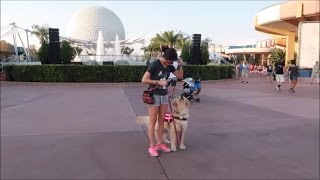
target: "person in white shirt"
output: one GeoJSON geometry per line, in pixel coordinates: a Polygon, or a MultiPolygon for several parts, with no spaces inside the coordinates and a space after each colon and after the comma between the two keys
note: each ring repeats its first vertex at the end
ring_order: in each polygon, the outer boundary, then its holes
{"type": "Polygon", "coordinates": [[[316,78],[318,85],[320,83],[319,80],[319,76],[320,72],[319,69],[319,65],[318,61],[316,61],[312,68],[311,83],[312,84],[313,84],[313,80],[316,78]]]}
{"type": "Polygon", "coordinates": [[[248,80],[247,80],[249,76],[249,65],[247,61],[245,60],[244,59],[242,66],[242,73],[241,71],[242,77],[242,83],[248,83],[248,80]]]}
{"type": "MultiPolygon", "coordinates": [[[[175,89],[177,81],[177,77],[172,73],[170,73],[170,75],[168,79],[168,85],[169,89],[168,89],[170,94],[170,98],[173,98],[174,96],[175,89]]],[[[173,63],[174,68],[177,69],[178,67],[178,63],[179,62],[175,61],[173,63]]],[[[180,57],[179,57],[178,60],[182,58],[180,57]]]]}

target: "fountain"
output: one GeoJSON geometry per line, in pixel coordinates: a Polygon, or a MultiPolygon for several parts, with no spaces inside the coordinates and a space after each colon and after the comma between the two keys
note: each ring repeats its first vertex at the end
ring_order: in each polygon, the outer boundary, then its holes
{"type": "Polygon", "coordinates": [[[126,56],[128,55],[122,55],[121,50],[119,37],[120,36],[116,35],[113,47],[108,46],[110,45],[105,46],[102,31],[99,31],[97,40],[96,45],[96,49],[93,49],[91,45],[90,44],[90,48],[85,45],[83,46],[83,50],[80,54],[81,58],[75,56],[74,61],[78,61],[83,62],[83,64],[89,65],[93,65],[92,61],[96,61],[99,65],[103,65],[104,60],[105,62],[111,62],[111,61],[116,65],[142,65],[146,63],[144,62],[139,60],[139,57],[132,55],[126,56]]]}
{"type": "Polygon", "coordinates": [[[115,50],[115,55],[121,55],[121,53],[120,44],[119,37],[120,36],[116,35],[115,42],[115,46],[114,50],[115,48],[114,52],[115,50]]]}
{"type": "Polygon", "coordinates": [[[98,35],[97,43],[96,54],[96,60],[98,63],[98,64],[102,65],[103,63],[103,56],[105,55],[103,35],[101,30],[100,32],[99,30],[98,35]]]}

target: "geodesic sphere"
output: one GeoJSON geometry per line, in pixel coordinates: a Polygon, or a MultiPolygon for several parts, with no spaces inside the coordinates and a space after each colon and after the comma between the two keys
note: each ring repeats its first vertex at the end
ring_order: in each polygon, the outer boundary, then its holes
{"type": "Polygon", "coordinates": [[[81,9],[73,14],[67,28],[67,36],[73,38],[88,41],[95,43],[97,42],[98,35],[98,31],[102,31],[103,35],[104,41],[114,41],[117,34],[120,40],[125,40],[125,30],[123,25],[119,17],[115,13],[108,9],[104,7],[96,6],[92,6],[81,9]]]}

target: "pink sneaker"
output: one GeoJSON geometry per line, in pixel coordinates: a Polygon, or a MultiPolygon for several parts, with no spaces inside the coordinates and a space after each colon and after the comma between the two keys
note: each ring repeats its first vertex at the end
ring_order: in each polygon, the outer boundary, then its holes
{"type": "Polygon", "coordinates": [[[151,146],[153,147],[149,147],[148,152],[150,155],[150,156],[155,157],[156,157],[160,154],[158,154],[156,146],[151,146]]]}
{"type": "Polygon", "coordinates": [[[161,144],[157,144],[156,146],[157,150],[162,150],[164,152],[169,152],[172,150],[169,148],[164,144],[162,142],[161,144]]]}

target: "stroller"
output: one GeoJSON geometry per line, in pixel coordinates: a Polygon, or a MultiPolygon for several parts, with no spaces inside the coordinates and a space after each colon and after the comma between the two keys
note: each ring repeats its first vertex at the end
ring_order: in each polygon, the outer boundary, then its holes
{"type": "Polygon", "coordinates": [[[195,101],[200,102],[200,98],[194,98],[194,96],[196,96],[200,93],[201,89],[201,83],[200,79],[195,80],[195,79],[189,77],[182,80],[183,84],[183,96],[187,98],[187,99],[191,101],[192,100],[197,100],[195,101]]]}

